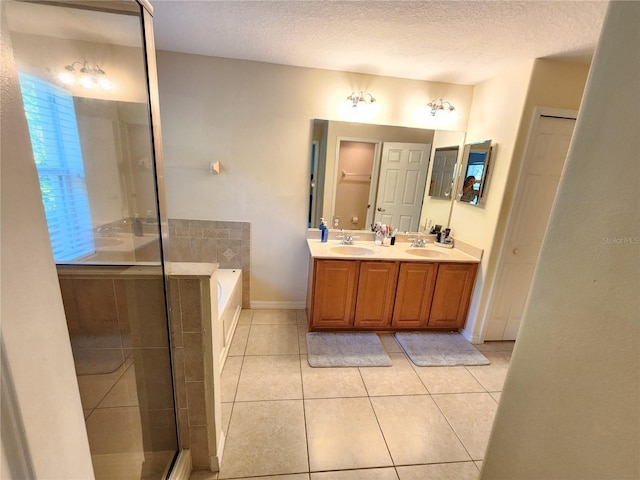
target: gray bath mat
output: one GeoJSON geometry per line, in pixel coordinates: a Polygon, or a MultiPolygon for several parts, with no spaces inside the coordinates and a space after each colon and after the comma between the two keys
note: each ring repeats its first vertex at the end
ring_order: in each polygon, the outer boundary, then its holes
{"type": "Polygon", "coordinates": [[[380,341],[376,333],[356,333],[308,332],[306,336],[308,355],[308,362],[311,367],[357,367],[380,366],[391,366],[391,361],[380,341]]]}
{"type": "Polygon", "coordinates": [[[443,366],[472,365],[489,365],[489,360],[461,335],[455,332],[398,332],[394,334],[400,345],[414,364],[418,366],[443,366]]]}

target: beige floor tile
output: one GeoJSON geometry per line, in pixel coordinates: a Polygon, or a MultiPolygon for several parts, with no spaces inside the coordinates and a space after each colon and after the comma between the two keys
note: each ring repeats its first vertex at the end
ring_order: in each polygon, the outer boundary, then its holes
{"type": "Polygon", "coordinates": [[[426,395],[412,396],[372,397],[371,401],[378,420],[395,465],[404,465],[462,461],[471,460],[467,452],[455,433],[430,396],[426,395]]]}
{"type": "Polygon", "coordinates": [[[139,407],[117,407],[116,408],[96,409],[86,421],[87,432],[92,455],[135,453],[143,453],[142,423],[139,407]]]}
{"type": "Polygon", "coordinates": [[[385,349],[389,353],[401,353],[403,352],[402,348],[395,339],[394,335],[391,333],[379,333],[378,336],[385,349]]]}
{"type": "Polygon", "coordinates": [[[488,391],[501,391],[505,380],[509,364],[508,362],[499,352],[482,352],[490,360],[490,365],[478,366],[469,366],[465,367],[484,388],[488,391]]]}
{"type": "Polygon", "coordinates": [[[297,325],[256,325],[252,324],[245,352],[245,355],[276,355],[299,354],[298,329],[297,325]]]}
{"type": "Polygon", "coordinates": [[[126,367],[122,366],[115,371],[108,374],[86,375],[78,375],[77,378],[82,405],[84,409],[92,409],[98,406],[103,399],[120,379],[123,375],[126,367]]]}
{"type": "Polygon", "coordinates": [[[302,386],[300,366],[300,355],[272,355],[270,356],[247,356],[244,360],[236,394],[235,402],[247,401],[270,400],[302,399],[302,386]]]}
{"type": "Polygon", "coordinates": [[[303,325],[307,326],[308,324],[308,318],[305,310],[296,310],[296,314],[297,322],[298,325],[303,325]]]}
{"type": "Polygon", "coordinates": [[[392,363],[391,367],[361,367],[360,371],[366,387],[369,396],[403,395],[424,394],[428,393],[421,381],[404,354],[400,353],[388,353],[392,363]]]}
{"type": "Polygon", "coordinates": [[[306,355],[308,353],[306,339],[306,335],[308,332],[308,327],[306,326],[298,325],[298,340],[299,344],[300,354],[306,355]]]}
{"type": "Polygon", "coordinates": [[[224,368],[221,375],[221,396],[222,402],[233,402],[235,398],[243,361],[243,357],[227,357],[224,368]]]}
{"type": "Polygon", "coordinates": [[[498,403],[500,402],[501,394],[501,392],[489,392],[492,397],[498,403]]]}
{"type": "Polygon", "coordinates": [[[305,416],[302,400],[284,400],[286,401],[241,402],[234,405],[219,476],[221,479],[243,477],[277,475],[308,472],[307,444],[305,434],[305,416]]]}
{"type": "Polygon", "coordinates": [[[461,463],[449,463],[429,465],[401,466],[397,470],[400,480],[475,480],[479,479],[479,471],[476,467],[473,462],[465,462],[461,463]]]}
{"type": "Polygon", "coordinates": [[[474,462],[476,466],[478,469],[479,470],[483,469],[482,468],[483,461],[476,461],[474,462]]]}
{"type": "Polygon", "coordinates": [[[485,452],[497,408],[497,402],[487,393],[466,393],[462,394],[456,394],[434,395],[433,398],[474,460],[483,460],[485,452]]]}
{"type": "Polygon", "coordinates": [[[171,451],[164,452],[145,452],[124,454],[92,455],[92,461],[96,479],[113,480],[139,480],[142,478],[161,478],[171,461],[175,452],[171,451]]]}
{"type": "Polygon", "coordinates": [[[482,344],[474,344],[474,347],[479,351],[483,352],[487,351],[494,352],[495,350],[491,344],[491,342],[486,342],[482,344]]]}
{"type": "Polygon", "coordinates": [[[495,351],[500,352],[512,352],[514,348],[515,344],[515,341],[494,341],[492,342],[487,342],[491,345],[495,351]]]}
{"type": "Polygon", "coordinates": [[[310,474],[310,480],[399,480],[394,467],[387,468],[378,468],[354,470],[347,470],[328,472],[315,472],[310,474]]]}
{"type": "Polygon", "coordinates": [[[301,355],[300,359],[304,394],[304,398],[324,398],[347,397],[357,397],[368,396],[358,368],[314,368],[309,366],[308,360],[306,355],[301,355]]]}
{"type": "Polygon", "coordinates": [[[340,398],[336,399],[319,399],[305,400],[305,409],[309,454],[309,459],[311,471],[319,471],[392,466],[392,462],[372,408],[368,398],[340,398]]]}
{"type": "Polygon", "coordinates": [[[431,394],[444,393],[483,392],[485,391],[481,384],[473,377],[466,368],[462,366],[450,367],[421,367],[413,365],[414,369],[421,380],[431,394]]]}
{"type": "Polygon", "coordinates": [[[243,309],[240,314],[238,322],[239,325],[250,325],[253,317],[254,311],[249,309],[243,309]]]}
{"type": "Polygon", "coordinates": [[[221,403],[221,415],[222,429],[225,434],[228,434],[228,429],[231,417],[233,407],[234,403],[221,403]]]}
{"type": "Polygon", "coordinates": [[[228,356],[240,356],[244,355],[247,343],[250,330],[250,325],[242,324],[237,324],[229,349],[228,356]]]}
{"type": "Polygon", "coordinates": [[[138,406],[138,400],[136,378],[134,368],[128,368],[124,374],[113,387],[99,404],[97,408],[134,406],[138,406]]]}
{"type": "Polygon", "coordinates": [[[510,362],[512,356],[512,352],[510,351],[499,351],[498,353],[506,360],[509,362],[510,362]]]}
{"type": "Polygon", "coordinates": [[[196,471],[193,471],[190,476],[188,480],[218,480],[218,472],[213,472],[205,470],[200,470],[196,471]]]}
{"type": "Polygon", "coordinates": [[[253,316],[252,325],[261,325],[278,324],[295,325],[297,322],[296,310],[272,310],[266,309],[264,310],[255,310],[253,316]]]}
{"type": "Polygon", "coordinates": [[[302,473],[298,474],[281,475],[269,476],[247,477],[235,479],[233,480],[309,480],[309,473],[302,473]]]}

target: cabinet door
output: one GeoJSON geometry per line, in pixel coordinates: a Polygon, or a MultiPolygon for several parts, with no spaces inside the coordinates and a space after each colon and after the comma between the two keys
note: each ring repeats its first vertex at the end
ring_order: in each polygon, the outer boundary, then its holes
{"type": "Polygon", "coordinates": [[[400,267],[392,324],[396,328],[423,328],[427,326],[431,306],[438,267],[437,263],[402,263],[400,267]]]}
{"type": "Polygon", "coordinates": [[[440,263],[438,269],[437,278],[429,317],[428,326],[435,328],[450,328],[455,329],[464,327],[476,274],[477,264],[440,263]]]}
{"type": "Polygon", "coordinates": [[[394,302],[398,270],[398,262],[361,262],[360,266],[355,317],[355,326],[362,328],[384,328],[390,326],[394,302]]]}
{"type": "Polygon", "coordinates": [[[356,261],[326,260],[317,260],[315,264],[314,279],[314,295],[312,305],[312,327],[323,328],[345,328],[352,327],[355,305],[355,297],[358,265],[356,261]]]}

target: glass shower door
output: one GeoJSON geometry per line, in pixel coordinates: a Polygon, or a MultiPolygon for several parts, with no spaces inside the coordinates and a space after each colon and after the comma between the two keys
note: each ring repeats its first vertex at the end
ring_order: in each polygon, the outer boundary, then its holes
{"type": "Polygon", "coordinates": [[[143,8],[136,2],[75,2],[48,4],[14,0],[1,2],[15,61],[53,254],[56,261],[96,479],[164,479],[178,448],[171,364],[165,281],[162,253],[159,190],[151,120],[151,107],[143,30],[143,8]]]}

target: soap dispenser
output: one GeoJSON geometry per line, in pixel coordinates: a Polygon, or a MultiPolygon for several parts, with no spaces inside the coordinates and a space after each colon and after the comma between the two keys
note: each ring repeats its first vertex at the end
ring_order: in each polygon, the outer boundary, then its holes
{"type": "Polygon", "coordinates": [[[133,232],[135,236],[143,236],[143,226],[139,214],[136,213],[134,218],[133,227],[133,232]]]}
{"type": "Polygon", "coordinates": [[[325,244],[328,240],[328,235],[329,231],[324,218],[321,218],[320,228],[321,234],[321,242],[325,244]]]}

